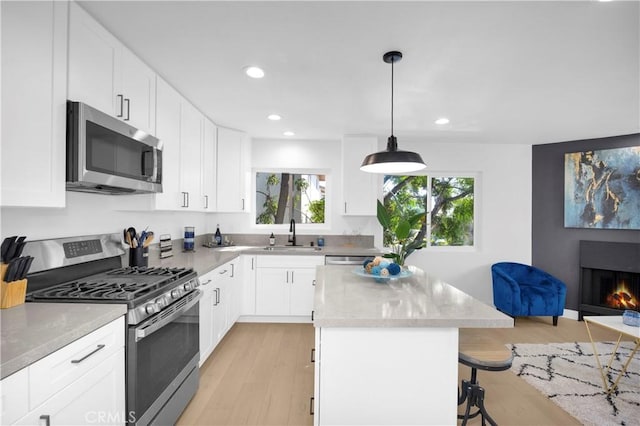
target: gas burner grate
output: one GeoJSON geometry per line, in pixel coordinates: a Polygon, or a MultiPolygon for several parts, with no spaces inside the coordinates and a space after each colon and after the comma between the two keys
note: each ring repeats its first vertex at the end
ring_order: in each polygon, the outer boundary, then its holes
{"type": "Polygon", "coordinates": [[[171,276],[180,275],[186,272],[190,272],[190,270],[186,268],[153,267],[126,267],[120,269],[114,270],[108,273],[110,275],[134,275],[157,276],[171,276]]]}

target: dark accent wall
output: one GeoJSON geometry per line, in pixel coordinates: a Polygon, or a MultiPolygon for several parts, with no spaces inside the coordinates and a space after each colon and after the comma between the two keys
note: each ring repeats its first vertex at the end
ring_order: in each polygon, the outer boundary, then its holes
{"type": "Polygon", "coordinates": [[[579,240],[615,242],[629,242],[640,243],[640,230],[616,230],[564,228],[564,153],[592,150],[618,148],[632,146],[640,146],[640,134],[539,145],[534,145],[532,149],[532,264],[552,274],[565,282],[567,287],[566,309],[578,310],[578,299],[580,274],[579,257],[579,240]]]}

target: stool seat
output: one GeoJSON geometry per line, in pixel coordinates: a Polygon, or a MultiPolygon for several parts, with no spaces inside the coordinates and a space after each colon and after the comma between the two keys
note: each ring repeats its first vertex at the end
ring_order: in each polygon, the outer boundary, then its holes
{"type": "Polygon", "coordinates": [[[470,380],[462,380],[460,392],[458,396],[458,405],[462,405],[465,401],[467,402],[464,415],[458,415],[458,418],[463,420],[461,425],[465,426],[469,419],[481,415],[483,426],[486,424],[485,420],[494,426],[497,426],[496,423],[487,412],[484,404],[485,390],[479,384],[477,380],[477,370],[494,371],[504,371],[511,367],[513,359],[513,355],[511,351],[505,348],[496,348],[492,349],[476,345],[465,345],[459,349],[459,362],[464,365],[471,367],[471,376],[470,380]],[[471,407],[476,407],[478,411],[471,413],[471,407]]]}
{"type": "Polygon", "coordinates": [[[459,351],[459,362],[467,366],[489,371],[501,371],[509,369],[511,367],[513,359],[513,355],[511,351],[505,348],[503,350],[497,349],[493,350],[489,350],[473,348],[461,348],[459,351]]]}

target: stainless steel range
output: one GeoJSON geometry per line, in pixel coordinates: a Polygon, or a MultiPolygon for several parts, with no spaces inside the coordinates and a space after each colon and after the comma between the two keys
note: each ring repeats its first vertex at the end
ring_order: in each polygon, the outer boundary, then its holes
{"type": "Polygon", "coordinates": [[[127,418],[131,425],[174,424],[197,390],[199,381],[199,300],[201,296],[197,274],[190,268],[153,268],[121,267],[125,247],[118,234],[110,234],[28,242],[23,252],[35,258],[29,277],[27,296],[28,302],[45,302],[118,303],[127,305],[126,382],[127,418]]]}

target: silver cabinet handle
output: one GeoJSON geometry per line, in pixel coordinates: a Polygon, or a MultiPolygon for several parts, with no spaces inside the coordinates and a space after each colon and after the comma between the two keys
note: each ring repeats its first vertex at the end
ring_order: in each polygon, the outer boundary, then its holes
{"type": "Polygon", "coordinates": [[[344,202],[344,212],[346,215],[347,211],[347,202],[344,202]]]}
{"type": "Polygon", "coordinates": [[[119,100],[119,105],[120,107],[119,109],[120,111],[118,115],[117,113],[117,117],[122,118],[123,116],[123,101],[124,99],[122,94],[118,94],[117,97],[119,100]]]}
{"type": "Polygon", "coordinates": [[[222,275],[226,274],[227,272],[226,268],[225,270],[220,271],[219,274],[222,275]]]}
{"type": "Polygon", "coordinates": [[[78,364],[96,353],[105,347],[105,344],[99,344],[96,349],[89,353],[83,357],[79,359],[70,361],[73,364],[78,364]]]}
{"type": "Polygon", "coordinates": [[[209,205],[208,207],[208,195],[206,195],[204,196],[205,200],[205,204],[204,208],[207,209],[208,209],[209,205]]]}
{"type": "Polygon", "coordinates": [[[130,119],[130,100],[129,98],[125,98],[124,101],[126,102],[127,106],[127,114],[125,119],[124,117],[124,121],[129,121],[130,119]]]}
{"type": "Polygon", "coordinates": [[[235,264],[232,263],[231,266],[231,273],[230,277],[234,277],[235,275],[235,264]]]}
{"type": "Polygon", "coordinates": [[[294,271],[291,271],[291,282],[293,285],[294,281],[294,271]]]}
{"type": "Polygon", "coordinates": [[[181,207],[186,208],[190,207],[189,206],[189,193],[187,192],[182,192],[183,198],[183,202],[181,207]]]}
{"type": "Polygon", "coordinates": [[[200,285],[204,286],[208,285],[210,283],[211,283],[212,280],[210,279],[200,285]]]}
{"type": "Polygon", "coordinates": [[[39,418],[39,425],[42,426],[50,426],[50,415],[41,415],[39,418]]]}

